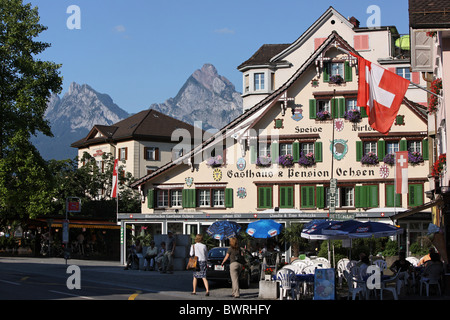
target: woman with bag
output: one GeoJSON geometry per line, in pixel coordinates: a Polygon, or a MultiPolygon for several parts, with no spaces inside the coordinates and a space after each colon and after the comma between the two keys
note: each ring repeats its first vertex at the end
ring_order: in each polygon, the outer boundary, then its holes
{"type": "Polygon", "coordinates": [[[230,273],[232,284],[232,297],[236,298],[240,298],[239,277],[240,273],[242,269],[244,261],[243,262],[244,258],[241,251],[239,247],[237,238],[230,238],[230,247],[227,252],[222,262],[222,266],[229,257],[230,259],[230,273]]]}
{"type": "Polygon", "coordinates": [[[202,279],[205,286],[206,292],[205,296],[209,296],[209,286],[208,282],[206,278],[207,260],[208,251],[206,245],[202,243],[203,239],[203,235],[197,234],[195,240],[195,244],[191,246],[190,252],[190,256],[196,256],[198,259],[197,264],[197,268],[193,274],[193,290],[191,294],[194,295],[196,294],[196,291],[198,279],[202,279]]]}

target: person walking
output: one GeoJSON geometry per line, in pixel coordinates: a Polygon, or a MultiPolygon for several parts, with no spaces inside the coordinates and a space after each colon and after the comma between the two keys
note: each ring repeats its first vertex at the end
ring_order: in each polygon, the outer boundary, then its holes
{"type": "Polygon", "coordinates": [[[232,297],[239,298],[240,296],[239,280],[240,272],[243,266],[241,262],[241,251],[238,242],[237,238],[230,238],[230,246],[221,264],[222,266],[230,258],[230,273],[232,284],[232,297]]]}
{"type": "Polygon", "coordinates": [[[202,279],[206,290],[206,296],[209,296],[209,285],[206,276],[208,251],[206,245],[202,243],[204,237],[200,234],[197,234],[195,240],[195,244],[191,246],[190,252],[190,256],[194,256],[194,255],[198,257],[198,265],[199,269],[194,271],[193,276],[193,288],[192,295],[196,295],[196,292],[198,279],[202,279]]]}

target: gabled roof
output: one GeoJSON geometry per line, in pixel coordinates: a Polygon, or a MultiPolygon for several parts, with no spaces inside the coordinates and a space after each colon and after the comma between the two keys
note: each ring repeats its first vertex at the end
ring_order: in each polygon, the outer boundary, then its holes
{"type": "Polygon", "coordinates": [[[241,70],[248,66],[267,65],[276,65],[270,62],[272,58],[277,55],[292,44],[264,44],[254,53],[255,54],[236,68],[239,70],[241,70]]]}
{"type": "Polygon", "coordinates": [[[132,139],[141,140],[170,141],[173,131],[177,129],[187,129],[193,137],[194,133],[194,127],[186,123],[166,115],[153,109],[149,109],[140,112],[110,126],[99,125],[95,125],[86,137],[70,145],[75,148],[82,148],[90,145],[108,142],[113,142],[132,139]],[[101,134],[99,137],[97,133],[101,134]]]}
{"type": "Polygon", "coordinates": [[[292,86],[299,77],[312,65],[314,65],[316,59],[324,52],[337,43],[344,49],[357,55],[359,55],[337,32],[333,31],[327,39],[305,62],[291,77],[291,78],[271,94],[231,122],[210,138],[198,146],[193,149],[187,154],[161,167],[152,173],[140,178],[131,185],[132,188],[136,188],[141,185],[167,171],[177,166],[182,164],[185,160],[189,159],[199,152],[203,151],[206,147],[215,141],[216,137],[225,137],[228,129],[230,130],[236,127],[242,122],[248,118],[251,117],[264,108],[278,100],[281,95],[292,86]]]}
{"type": "Polygon", "coordinates": [[[450,0],[409,0],[409,18],[411,27],[417,29],[440,28],[450,28],[450,0]]]}

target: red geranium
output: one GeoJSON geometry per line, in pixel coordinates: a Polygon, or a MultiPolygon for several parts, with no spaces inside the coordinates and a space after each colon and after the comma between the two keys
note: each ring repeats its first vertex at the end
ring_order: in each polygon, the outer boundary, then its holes
{"type": "MultiPolygon", "coordinates": [[[[442,89],[442,80],[443,79],[439,78],[435,80],[434,80],[431,85],[431,91],[436,94],[440,95],[440,93],[442,89]]],[[[438,99],[439,98],[435,95],[431,95],[430,99],[429,108],[429,112],[432,113],[436,111],[437,111],[437,106],[439,102],[438,99]]]]}
{"type": "Polygon", "coordinates": [[[434,163],[432,171],[432,176],[436,177],[440,176],[439,175],[446,163],[446,154],[442,154],[438,157],[440,158],[434,163]]]}

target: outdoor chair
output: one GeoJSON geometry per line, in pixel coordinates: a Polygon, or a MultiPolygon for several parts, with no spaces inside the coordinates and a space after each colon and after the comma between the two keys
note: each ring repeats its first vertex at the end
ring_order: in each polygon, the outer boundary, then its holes
{"type": "Polygon", "coordinates": [[[388,291],[392,292],[393,296],[394,296],[394,300],[398,300],[397,289],[397,280],[399,276],[400,272],[397,272],[396,275],[388,279],[384,280],[381,281],[380,286],[380,300],[383,300],[383,291],[388,291]],[[395,285],[394,287],[387,286],[392,283],[396,284],[395,285]]]}
{"type": "Polygon", "coordinates": [[[354,278],[351,273],[344,269],[343,273],[348,285],[348,295],[347,299],[350,299],[350,295],[352,295],[352,300],[356,300],[356,295],[359,295],[359,299],[362,300],[363,296],[366,294],[365,289],[366,288],[362,286],[358,286],[355,279],[354,278]]]}
{"type": "Polygon", "coordinates": [[[287,300],[289,296],[289,293],[291,297],[294,301],[295,300],[297,296],[296,287],[297,289],[296,280],[296,276],[294,271],[287,268],[283,268],[277,272],[277,280],[279,281],[280,285],[280,300],[283,300],[285,296],[287,300]]]}
{"type": "Polygon", "coordinates": [[[342,258],[344,259],[340,259],[337,264],[337,274],[339,286],[342,288],[342,283],[344,278],[344,271],[345,271],[349,272],[350,270],[348,267],[350,260],[346,258],[342,258]]]}
{"type": "Polygon", "coordinates": [[[407,257],[406,260],[410,262],[414,267],[416,267],[419,261],[419,259],[415,257],[407,257]]]}
{"type": "Polygon", "coordinates": [[[378,266],[379,267],[381,272],[382,272],[387,269],[387,265],[386,261],[379,259],[380,260],[375,260],[373,264],[378,266]]]}
{"type": "Polygon", "coordinates": [[[422,277],[420,280],[420,295],[422,295],[422,289],[424,284],[426,288],[426,292],[427,298],[429,295],[429,289],[430,285],[437,285],[437,287],[439,291],[439,295],[442,295],[440,285],[440,277],[422,277]]]}

